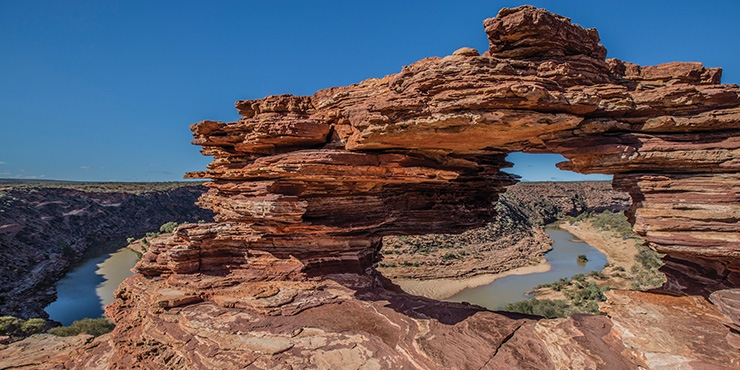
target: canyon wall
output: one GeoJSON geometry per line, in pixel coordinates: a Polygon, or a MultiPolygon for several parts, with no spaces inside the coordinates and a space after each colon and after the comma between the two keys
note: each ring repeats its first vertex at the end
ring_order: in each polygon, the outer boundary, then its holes
{"type": "Polygon", "coordinates": [[[101,363],[112,368],[389,368],[457,369],[548,368],[600,369],[673,368],[737,368],[739,345],[734,302],[724,288],[737,288],[740,276],[739,253],[740,89],[720,83],[721,70],[696,63],[674,63],[643,67],[614,59],[607,60],[596,29],[584,29],[564,17],[528,6],[504,10],[484,23],[490,46],[483,54],[465,47],[444,58],[427,58],[402,68],[400,73],[301,96],[280,95],[235,103],[241,118],[235,122],[204,121],[191,126],[197,145],[215,159],[205,171],[188,174],[192,178],[213,178],[199,204],[216,212],[215,223],[180,226],[171,238],[153,245],[135,268],[141,274],[125,281],[106,312],[117,324],[116,330],[64,364],[68,367],[90,367],[101,363]],[[504,172],[507,152],[560,153],[569,160],[558,166],[575,172],[614,174],[614,187],[630,192],[633,204],[627,213],[638,234],[665,256],[666,287],[672,294],[614,291],[603,309],[608,316],[577,316],[556,320],[487,311],[478,307],[432,301],[398,292],[375,271],[383,236],[457,233],[483,225],[494,216],[494,202],[517,178],[504,172]]]}
{"type": "Polygon", "coordinates": [[[545,225],[570,216],[577,216],[585,212],[619,212],[627,210],[631,204],[627,193],[613,190],[609,182],[593,181],[577,182],[523,182],[510,186],[495,205],[496,217],[482,227],[469,230],[459,234],[434,234],[403,236],[388,236],[383,238],[382,256],[377,268],[382,275],[391,279],[430,279],[471,277],[478,274],[497,273],[539,263],[543,256],[552,249],[552,241],[545,231],[545,225]]]}
{"type": "Polygon", "coordinates": [[[205,191],[201,185],[183,186],[165,190],[141,190],[137,193],[122,191],[111,185],[92,191],[75,190],[73,184],[66,187],[54,187],[50,185],[34,186],[8,186],[0,189],[0,258],[4,263],[4,268],[0,269],[0,316],[9,315],[24,318],[47,317],[44,308],[56,298],[55,282],[62,277],[72,263],[80,259],[86,250],[97,243],[113,238],[124,238],[151,231],[157,231],[161,225],[169,221],[188,222],[212,219],[213,214],[192,204],[205,191]]]}

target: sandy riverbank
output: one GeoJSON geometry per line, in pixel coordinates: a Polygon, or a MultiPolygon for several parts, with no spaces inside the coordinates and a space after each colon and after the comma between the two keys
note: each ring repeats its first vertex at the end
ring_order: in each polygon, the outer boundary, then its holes
{"type": "Polygon", "coordinates": [[[625,239],[616,236],[613,232],[603,231],[593,227],[590,223],[584,222],[577,222],[573,224],[565,222],[560,225],[560,228],[567,231],[596,249],[606,256],[607,260],[614,266],[623,266],[628,272],[635,262],[634,256],[638,253],[634,239],[625,239]]]}
{"type": "Polygon", "coordinates": [[[419,280],[411,279],[394,279],[393,282],[398,285],[407,293],[440,300],[448,298],[467,288],[472,288],[492,283],[494,281],[499,278],[512,275],[522,275],[536,273],[546,272],[550,270],[550,266],[544,258],[538,264],[529,266],[522,267],[495,274],[485,274],[474,276],[469,278],[455,279],[448,278],[444,279],[419,280]]]}
{"type": "MultiPolygon", "coordinates": [[[[605,255],[610,265],[601,271],[606,278],[595,279],[587,276],[586,281],[594,282],[599,286],[607,285],[613,288],[622,289],[630,289],[632,280],[629,276],[632,267],[635,263],[635,256],[638,252],[637,245],[638,241],[634,239],[625,239],[610,231],[601,230],[595,227],[589,222],[580,222],[571,223],[565,222],[559,225],[560,229],[565,230],[605,255]],[[625,272],[619,273],[618,267],[623,268],[625,272]]],[[[562,300],[567,299],[562,291],[556,291],[551,288],[541,288],[533,291],[535,298],[539,299],[562,300]]]]}

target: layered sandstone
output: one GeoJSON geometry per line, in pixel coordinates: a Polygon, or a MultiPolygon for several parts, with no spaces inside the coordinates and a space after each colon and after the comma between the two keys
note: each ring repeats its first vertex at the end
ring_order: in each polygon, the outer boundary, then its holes
{"type": "Polygon", "coordinates": [[[236,102],[241,119],[232,123],[205,121],[192,125],[196,144],[215,159],[206,170],[188,176],[214,179],[199,204],[216,212],[216,223],[181,226],[170,239],[154,244],[135,269],[142,274],[125,281],[118,294],[120,300],[106,309],[118,326],[109,339],[94,343],[83,356],[68,361],[67,366],[85,367],[97,361],[113,367],[254,368],[638,368],[669,368],[677,363],[686,368],[737,368],[731,321],[701,296],[738,284],[740,244],[738,239],[740,146],[740,91],[736,85],[720,85],[720,70],[685,62],[646,67],[608,59],[596,31],[571,24],[567,18],[526,6],[502,11],[484,23],[491,47],[481,55],[466,48],[445,58],[427,58],[404,68],[397,74],[319,91],[311,96],[282,95],[236,102]],[[611,318],[583,316],[551,321],[485,311],[479,308],[431,301],[392,290],[375,271],[382,236],[460,232],[483,224],[494,215],[493,203],[516,178],[503,172],[507,152],[560,153],[570,160],[559,167],[579,172],[615,174],[615,186],[630,192],[634,203],[628,214],[637,231],[654,249],[666,254],[667,289],[700,296],[680,298],[648,293],[615,293],[612,308],[605,308],[611,318]],[[665,340],[654,346],[640,330],[660,322],[685,324],[653,334],[665,340]],[[693,336],[711,334],[712,346],[693,343],[671,346],[693,336]],[[629,307],[647,305],[654,312],[649,321],[629,307]],[[687,312],[702,320],[685,320],[687,312]]]}
{"type": "Polygon", "coordinates": [[[149,255],[138,269],[145,274],[245,267],[247,251],[265,252],[283,261],[292,255],[301,264],[300,273],[320,275],[330,271],[362,272],[373,267],[381,236],[457,232],[481,225],[493,215],[492,201],[516,180],[503,172],[506,152],[560,153],[570,160],[559,167],[577,172],[615,174],[614,186],[632,194],[633,206],[629,213],[637,232],[660,252],[683,260],[696,258],[717,261],[728,269],[717,287],[736,285],[740,247],[738,172],[740,165],[740,94],[737,86],[719,84],[721,71],[690,62],[643,67],[613,59],[607,61],[596,31],[571,24],[568,19],[539,9],[524,7],[510,10],[484,22],[491,48],[481,56],[463,51],[444,58],[427,58],[404,68],[400,73],[347,86],[321,90],[311,96],[280,95],[235,103],[242,119],[231,123],[204,121],[190,127],[204,154],[215,156],[207,171],[191,173],[189,177],[214,179],[199,204],[216,212],[218,224],[191,227],[178,233],[177,256],[169,257],[170,245],[149,255]],[[225,260],[214,263],[203,260],[210,252],[225,260]]]}

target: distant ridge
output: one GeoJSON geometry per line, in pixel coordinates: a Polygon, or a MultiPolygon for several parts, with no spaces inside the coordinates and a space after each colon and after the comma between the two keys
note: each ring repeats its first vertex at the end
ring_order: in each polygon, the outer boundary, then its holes
{"type": "Polygon", "coordinates": [[[26,184],[31,185],[35,184],[46,185],[55,185],[68,184],[72,185],[77,184],[130,184],[155,183],[173,183],[196,184],[204,182],[203,180],[191,180],[169,181],[90,181],[68,180],[40,179],[27,179],[5,178],[0,178],[0,185],[22,185],[26,184]]]}

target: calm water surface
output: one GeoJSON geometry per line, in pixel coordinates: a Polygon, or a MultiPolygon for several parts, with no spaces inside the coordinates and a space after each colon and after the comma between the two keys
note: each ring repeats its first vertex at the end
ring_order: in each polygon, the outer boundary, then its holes
{"type": "Polygon", "coordinates": [[[579,240],[568,232],[558,229],[546,229],[547,233],[553,241],[553,250],[547,253],[545,257],[552,268],[548,272],[523,275],[515,275],[499,278],[490,284],[474,288],[466,289],[446,300],[450,301],[461,302],[465,301],[485,307],[492,310],[501,309],[504,305],[531,298],[526,292],[531,291],[535,286],[552,282],[564,277],[568,278],[574,275],[602,269],[607,260],[605,256],[589,245],[579,240]],[[585,264],[577,262],[577,255],[585,254],[589,260],[585,264]]]}
{"type": "MultiPolygon", "coordinates": [[[[105,306],[113,301],[113,292],[123,280],[133,274],[130,270],[138,259],[138,255],[125,247],[126,243],[122,239],[98,245],[90,249],[83,260],[74,266],[57,284],[58,299],[46,308],[50,318],[66,325],[83,318],[95,318],[103,316],[105,306]]],[[[464,290],[452,297],[447,301],[465,301],[494,310],[500,309],[506,304],[530,298],[526,293],[538,285],[553,282],[560,278],[602,269],[607,260],[605,256],[589,245],[579,241],[570,233],[557,229],[546,229],[547,234],[554,240],[553,250],[545,255],[551,267],[549,272],[509,276],[498,279],[491,284],[464,290]],[[586,254],[588,263],[581,264],[576,261],[579,254],[586,254]]]]}
{"type": "Polygon", "coordinates": [[[103,316],[105,306],[113,301],[113,292],[123,280],[133,274],[130,270],[138,259],[138,255],[133,251],[125,247],[125,240],[115,240],[97,245],[90,248],[82,261],[73,266],[57,284],[57,300],[45,308],[51,320],[55,320],[69,326],[73,321],[85,318],[97,318],[103,316]]]}

